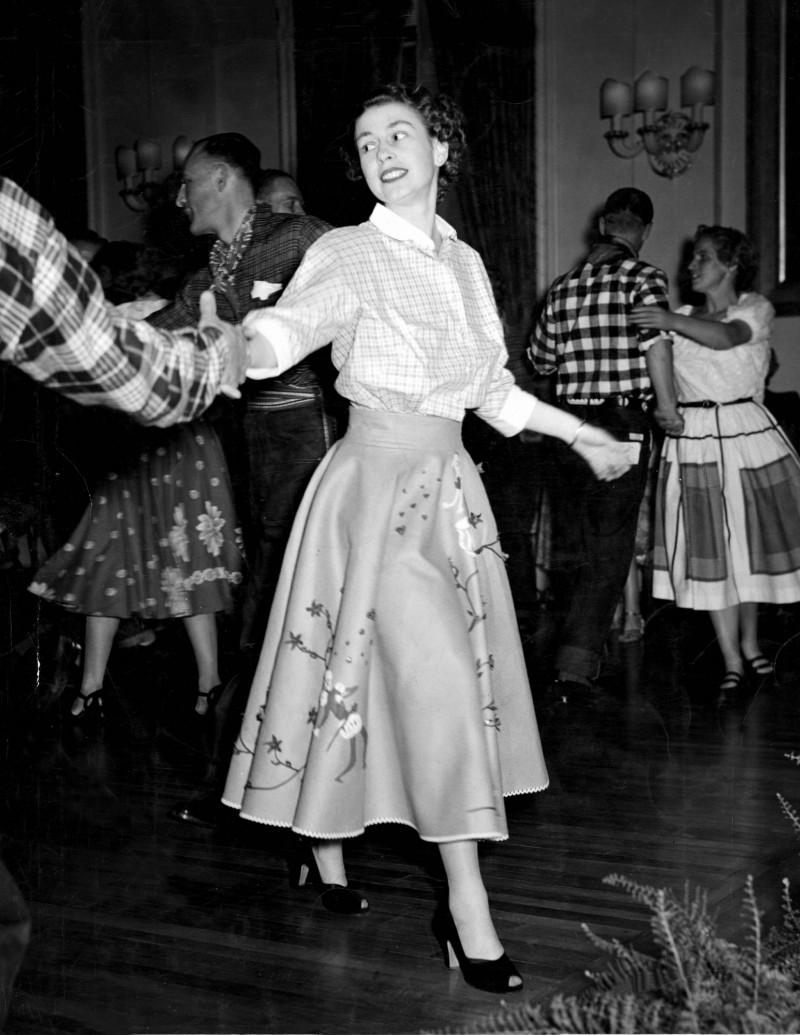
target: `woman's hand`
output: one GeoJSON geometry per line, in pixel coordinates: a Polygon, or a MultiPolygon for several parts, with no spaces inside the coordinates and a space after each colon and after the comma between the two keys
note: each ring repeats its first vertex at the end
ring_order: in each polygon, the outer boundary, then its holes
{"type": "Polygon", "coordinates": [[[605,430],[590,424],[582,424],[571,447],[589,464],[597,479],[605,481],[614,480],[627,472],[632,465],[629,458],[630,444],[618,440],[605,430]]]}
{"type": "Polygon", "coordinates": [[[634,308],[629,315],[630,322],[638,327],[668,331],[675,329],[673,319],[674,314],[670,311],[655,305],[642,305],[634,308]]]}
{"type": "Polygon", "coordinates": [[[227,339],[228,347],[228,356],[225,370],[223,372],[219,391],[230,398],[241,399],[239,387],[245,380],[248,363],[248,349],[241,328],[227,323],[217,316],[215,298],[212,291],[208,290],[200,295],[200,309],[199,330],[208,340],[227,339]]]}
{"type": "Polygon", "coordinates": [[[675,436],[680,436],[684,428],[684,419],[675,407],[667,406],[657,406],[653,412],[654,418],[660,427],[668,434],[675,436]]]}

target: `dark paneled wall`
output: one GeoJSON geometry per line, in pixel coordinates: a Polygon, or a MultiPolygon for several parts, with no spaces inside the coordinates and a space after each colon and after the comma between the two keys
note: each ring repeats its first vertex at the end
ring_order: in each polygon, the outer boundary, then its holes
{"type": "Polygon", "coordinates": [[[56,5],[32,1],[4,5],[0,37],[0,173],[14,179],[39,200],[67,228],[86,223],[86,167],[83,101],[80,0],[62,0],[56,5]]]}

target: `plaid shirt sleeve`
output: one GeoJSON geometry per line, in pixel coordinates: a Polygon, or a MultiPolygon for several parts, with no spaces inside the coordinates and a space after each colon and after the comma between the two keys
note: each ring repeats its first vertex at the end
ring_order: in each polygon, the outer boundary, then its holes
{"type": "Polygon", "coordinates": [[[117,316],[106,302],[96,276],[60,234],[45,211],[13,182],[0,176],[0,360],[14,364],[36,380],[86,405],[105,405],[127,412],[143,423],[164,426],[193,419],[209,406],[217,393],[228,362],[228,346],[215,329],[168,334],[143,323],[117,316]]]}
{"type": "MultiPolygon", "coordinates": [[[[638,279],[632,307],[642,305],[656,305],[665,310],[669,310],[669,301],[666,275],[661,270],[651,266],[645,275],[638,279]]],[[[657,329],[647,328],[638,328],[638,335],[641,351],[647,351],[655,342],[665,335],[657,329]]]]}
{"type": "Polygon", "coordinates": [[[537,372],[544,375],[553,373],[558,367],[560,355],[558,326],[554,311],[553,298],[554,292],[559,281],[556,281],[548,294],[532,333],[528,355],[537,372]]]}

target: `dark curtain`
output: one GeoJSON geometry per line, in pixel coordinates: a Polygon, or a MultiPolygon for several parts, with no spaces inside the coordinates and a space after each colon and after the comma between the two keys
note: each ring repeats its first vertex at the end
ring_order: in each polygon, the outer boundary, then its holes
{"type": "Polygon", "coordinates": [[[87,210],[85,180],[86,164],[83,98],[80,0],[65,0],[55,5],[33,1],[4,5],[0,37],[0,113],[3,130],[0,139],[0,173],[16,181],[45,206],[59,223],[79,225],[85,223],[87,210]]]}
{"type": "Polygon", "coordinates": [[[427,0],[428,19],[439,90],[454,96],[465,112],[468,144],[467,155],[456,190],[468,240],[481,254],[494,285],[498,304],[505,321],[511,368],[522,384],[531,383],[523,351],[530,328],[535,300],[535,115],[534,0],[503,0],[490,4],[475,4],[467,0],[427,0]]]}
{"type": "MultiPolygon", "coordinates": [[[[15,180],[51,213],[62,230],[68,233],[86,223],[87,215],[85,176],[86,170],[80,0],[65,0],[55,5],[35,0],[4,4],[0,36],[0,174],[15,180]]],[[[33,525],[49,547],[55,547],[57,535],[49,526],[56,498],[64,498],[69,477],[58,444],[62,416],[71,404],[62,403],[53,392],[40,388],[17,370],[4,366],[0,372],[0,523],[15,531],[33,525]]]]}
{"type": "Polygon", "coordinates": [[[298,180],[306,199],[308,211],[337,225],[357,223],[368,217],[375,201],[363,183],[353,183],[346,178],[346,166],[341,153],[351,129],[351,122],[358,103],[370,88],[382,82],[395,80],[402,69],[401,57],[405,23],[412,5],[409,0],[294,0],[298,180]]]}
{"type": "MultiPolygon", "coordinates": [[[[503,0],[490,4],[476,4],[468,0],[427,0],[427,27],[430,43],[430,70],[436,77],[429,85],[454,97],[465,113],[468,149],[456,189],[465,239],[480,252],[494,287],[496,300],[504,321],[510,368],[521,387],[547,397],[549,382],[536,378],[525,355],[536,299],[535,270],[535,113],[534,0],[503,0]]],[[[546,445],[505,438],[469,413],[464,423],[464,443],[481,467],[508,560],[507,569],[518,612],[532,611],[538,604],[537,579],[530,532],[541,507],[548,452],[546,445]]],[[[421,50],[428,58],[427,40],[421,50]]]]}

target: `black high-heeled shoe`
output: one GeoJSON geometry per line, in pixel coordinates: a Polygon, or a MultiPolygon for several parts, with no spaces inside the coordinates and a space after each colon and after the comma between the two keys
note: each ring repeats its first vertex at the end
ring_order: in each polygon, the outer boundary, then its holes
{"type": "Polygon", "coordinates": [[[217,702],[222,693],[224,685],[223,683],[218,683],[207,691],[198,691],[197,698],[206,701],[206,711],[202,713],[197,713],[201,719],[209,715],[214,711],[217,702]]]}
{"type": "Polygon", "coordinates": [[[753,682],[763,681],[774,675],[774,666],[764,655],[759,653],[752,657],[748,657],[742,654],[742,659],[746,675],[753,682]]]}
{"type": "Polygon", "coordinates": [[[323,883],[313,853],[307,856],[293,860],[290,864],[290,886],[297,889],[309,887],[319,891],[319,900],[326,910],[341,915],[352,915],[364,913],[369,910],[369,903],[361,892],[348,886],[323,883]]]}
{"type": "Polygon", "coordinates": [[[435,914],[433,922],[433,931],[443,950],[446,964],[451,970],[459,966],[465,981],[472,986],[480,990],[497,994],[507,994],[520,991],[523,985],[521,976],[505,952],[498,958],[493,960],[473,959],[465,955],[455,924],[448,909],[442,907],[435,914]],[[519,983],[511,984],[512,978],[520,978],[519,983]]]}
{"type": "Polygon", "coordinates": [[[85,695],[81,690],[75,699],[83,700],[83,709],[77,714],[70,713],[70,717],[72,721],[84,724],[102,721],[104,717],[103,700],[103,687],[100,687],[85,695]]]}

